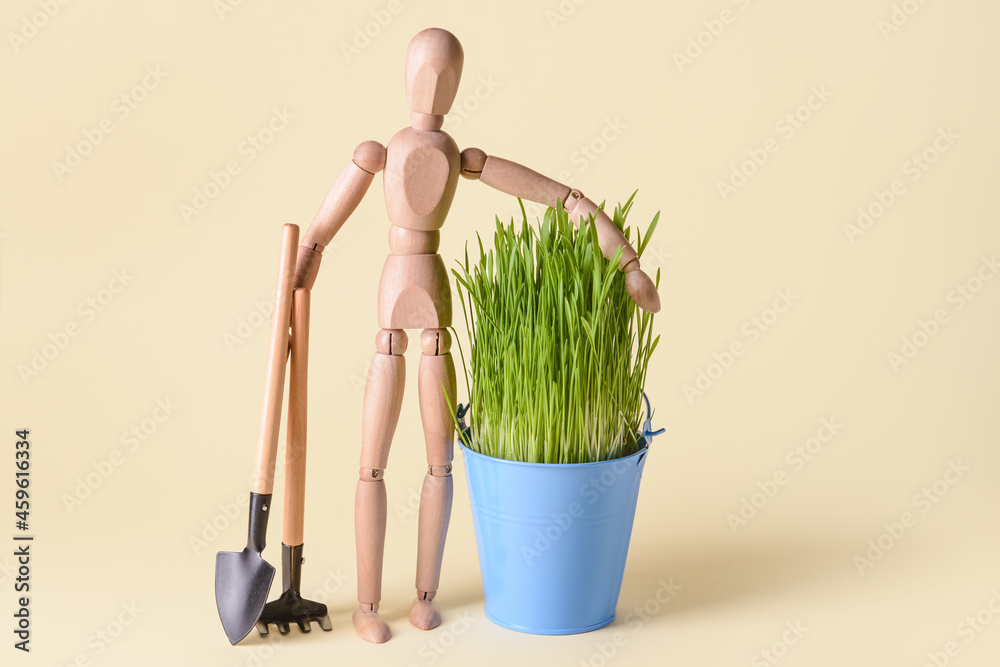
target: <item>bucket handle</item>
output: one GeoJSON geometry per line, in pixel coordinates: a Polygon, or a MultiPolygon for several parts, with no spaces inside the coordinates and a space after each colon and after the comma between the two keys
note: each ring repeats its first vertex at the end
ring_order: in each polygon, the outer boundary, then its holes
{"type": "Polygon", "coordinates": [[[459,428],[460,438],[465,442],[471,442],[471,427],[465,423],[465,416],[471,407],[471,400],[469,403],[464,405],[459,402],[456,410],[457,424],[459,428]]]}
{"type": "Polygon", "coordinates": [[[665,428],[661,428],[654,431],[651,422],[651,408],[649,399],[645,392],[642,393],[646,409],[646,413],[647,417],[643,424],[643,429],[641,434],[645,440],[647,446],[651,445],[653,437],[663,434],[665,432],[665,428]]]}
{"type": "MultiPolygon", "coordinates": [[[[666,429],[664,428],[653,430],[651,419],[651,407],[649,399],[644,391],[642,394],[645,405],[647,417],[643,424],[642,434],[647,446],[651,445],[653,437],[663,434],[666,429]]],[[[470,434],[470,428],[465,421],[465,416],[471,407],[471,403],[463,405],[459,402],[456,412],[457,422],[461,436],[467,441],[470,434]]]]}

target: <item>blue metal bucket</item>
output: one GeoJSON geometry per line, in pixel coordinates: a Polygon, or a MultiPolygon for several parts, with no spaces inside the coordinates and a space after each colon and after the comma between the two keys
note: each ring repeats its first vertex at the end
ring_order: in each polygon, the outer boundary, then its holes
{"type": "Polygon", "coordinates": [[[486,616],[499,625],[520,632],[549,635],[574,634],[598,629],[614,620],[623,577],[641,478],[650,440],[654,434],[647,418],[643,435],[647,444],[630,456],[603,462],[576,464],[544,464],[515,462],[482,455],[462,446],[484,590],[486,616]]]}

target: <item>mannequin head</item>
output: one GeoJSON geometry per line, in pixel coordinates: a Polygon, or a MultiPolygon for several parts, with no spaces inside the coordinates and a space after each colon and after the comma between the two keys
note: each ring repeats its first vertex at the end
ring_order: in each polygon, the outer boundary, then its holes
{"type": "Polygon", "coordinates": [[[442,116],[448,113],[455,98],[461,76],[464,60],[464,52],[458,40],[452,33],[440,28],[428,28],[418,33],[410,42],[407,52],[405,79],[408,109],[412,112],[442,116]]]}

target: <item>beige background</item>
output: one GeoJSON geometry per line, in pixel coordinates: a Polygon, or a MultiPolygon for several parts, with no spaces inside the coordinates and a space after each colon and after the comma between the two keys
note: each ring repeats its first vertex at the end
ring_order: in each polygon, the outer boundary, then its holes
{"type": "MultiPolygon", "coordinates": [[[[605,2],[508,2],[503,7],[411,0],[344,3],[188,2],[70,2],[12,0],[2,13],[3,159],[0,168],[0,342],[3,352],[0,540],[13,545],[13,430],[32,429],[32,654],[12,649],[12,547],[0,546],[3,664],[94,665],[518,664],[764,665],[771,649],[780,665],[908,664],[994,665],[1000,652],[1000,621],[987,605],[1000,588],[997,425],[1000,281],[984,280],[1000,247],[998,226],[1000,7],[993,2],[605,2]],[[228,645],[216,614],[212,589],[215,551],[243,548],[247,518],[242,508],[255,445],[267,333],[259,312],[271,297],[281,223],[307,225],[330,184],[362,139],[386,141],[409,120],[401,83],[408,38],[431,24],[451,29],[464,43],[467,64],[455,109],[445,127],[462,147],[476,146],[568,181],[597,200],[622,201],[636,188],[635,223],[664,212],[645,265],[662,269],[660,344],[647,389],[667,434],[656,441],[647,467],[616,624],[590,634],[552,639],[511,633],[485,619],[463,465],[457,464],[456,502],[440,596],[446,626],[426,635],[406,623],[414,569],[416,519],[409,506],[424,473],[415,391],[409,386],[387,478],[390,508],[383,608],[395,635],[385,647],[364,644],[349,627],[355,584],[352,514],[363,380],[373,347],[375,291],[387,240],[380,178],[328,253],[314,295],[305,589],[329,603],[335,630],[228,645]],[[181,210],[232,160],[239,170],[198,215],[186,220],[181,210]],[[892,205],[852,243],[844,229],[898,180],[892,205]],[[718,187],[750,155],[769,149],[768,160],[724,199],[718,187]],[[53,166],[88,135],[102,139],[69,174],[53,166]],[[268,127],[278,109],[274,139],[252,157],[240,144],[268,127]],[[808,463],[793,452],[818,433],[828,440],[808,463]],[[765,505],[744,526],[732,522],[744,499],[765,505]],[[906,364],[892,364],[906,337],[922,347],[906,364]],[[700,371],[716,376],[702,395],[686,398],[700,371]],[[37,375],[21,376],[36,351],[52,357],[37,375]],[[780,289],[795,298],[785,313],[768,312],[780,289]],[[736,341],[744,352],[725,369],[716,362],[736,341]],[[869,567],[858,563],[880,541],[889,550],[869,567]],[[933,162],[922,172],[911,159],[925,151],[933,162]],[[772,498],[753,495],[777,475],[772,498]],[[973,300],[953,290],[969,282],[973,300]]],[[[517,203],[477,183],[461,182],[441,247],[447,263],[517,203]]],[[[272,525],[266,557],[278,564],[279,526],[272,525]]]]}

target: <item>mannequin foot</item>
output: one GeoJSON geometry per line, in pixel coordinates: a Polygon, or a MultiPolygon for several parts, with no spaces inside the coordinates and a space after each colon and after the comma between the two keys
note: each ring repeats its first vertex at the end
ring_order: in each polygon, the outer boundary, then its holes
{"type": "Polygon", "coordinates": [[[410,617],[410,621],[413,626],[423,630],[429,630],[441,625],[441,617],[432,600],[421,599],[417,598],[414,602],[411,608],[410,617]]]}
{"type": "Polygon", "coordinates": [[[388,625],[379,615],[376,611],[367,611],[359,609],[354,612],[352,618],[354,627],[356,632],[359,637],[369,642],[379,644],[386,642],[390,639],[391,633],[388,625]]]}

